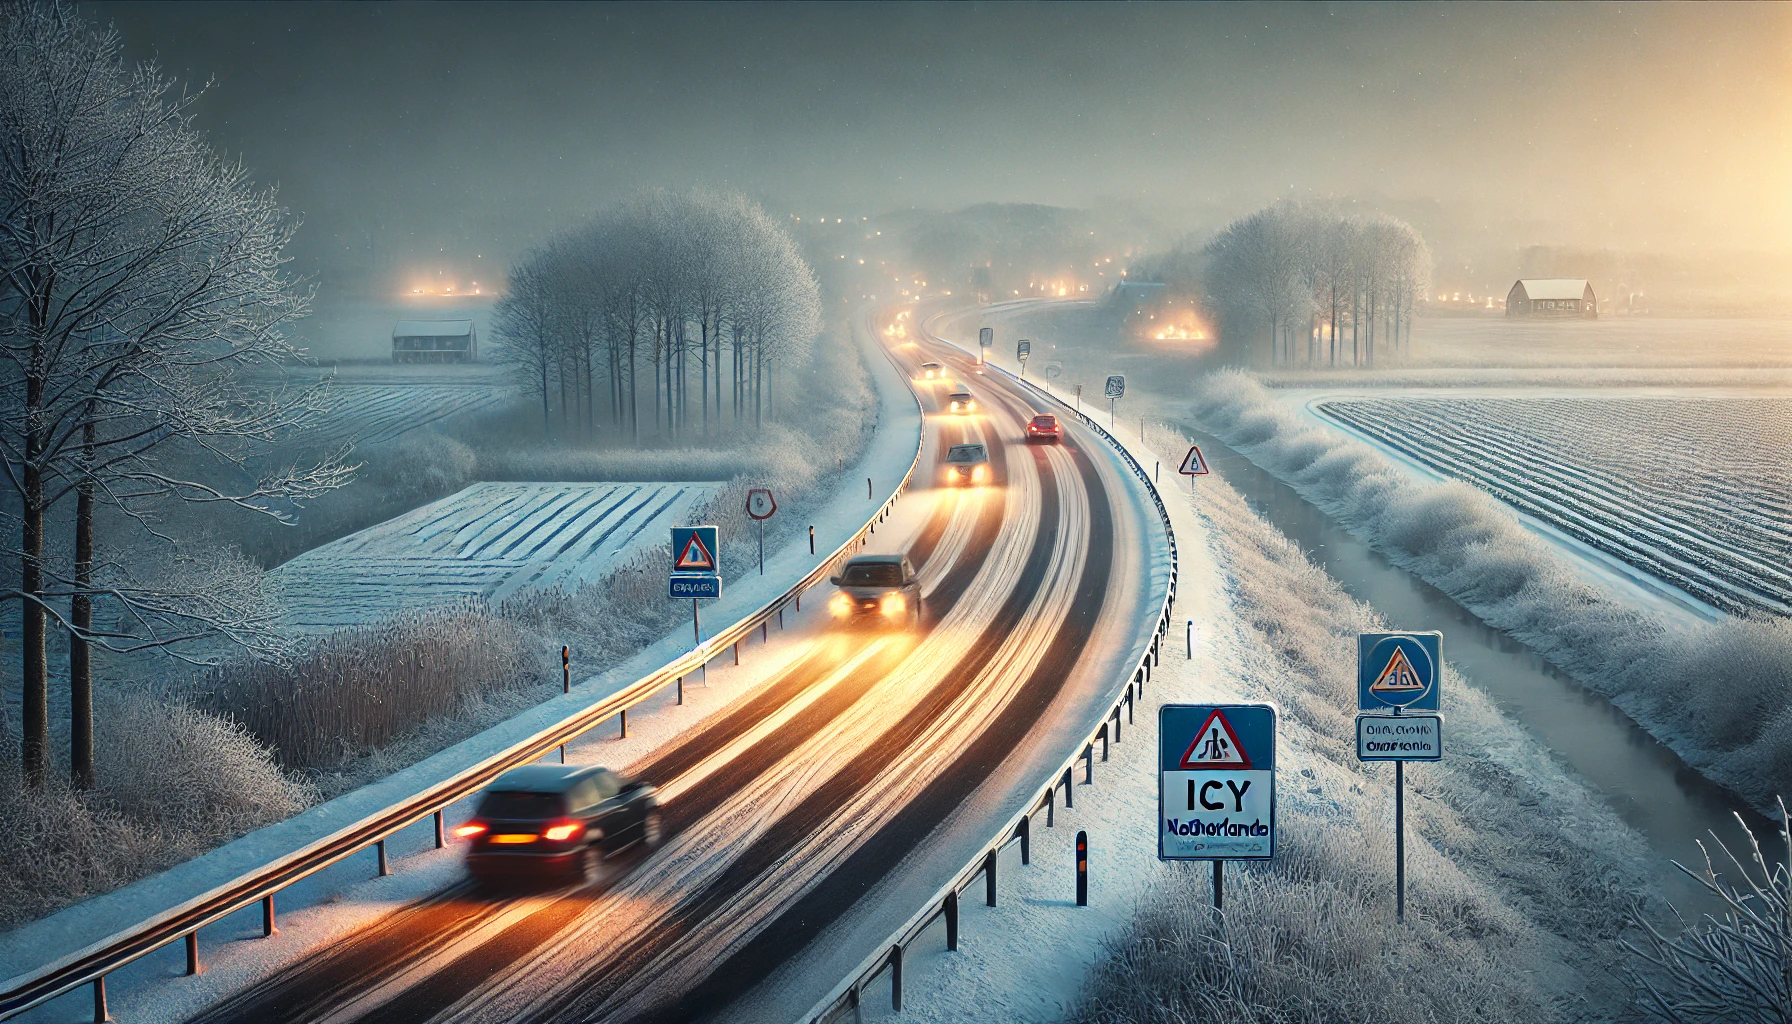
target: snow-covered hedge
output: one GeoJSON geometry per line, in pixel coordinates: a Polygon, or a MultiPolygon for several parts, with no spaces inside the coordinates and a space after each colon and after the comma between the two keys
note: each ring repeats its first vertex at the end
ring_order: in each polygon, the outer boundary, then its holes
{"type": "Polygon", "coordinates": [[[1765,809],[1778,793],[1792,791],[1792,620],[1776,617],[1732,618],[1716,623],[1681,622],[1626,604],[1588,584],[1552,546],[1528,531],[1508,508],[1464,482],[1421,483],[1367,444],[1305,423],[1248,374],[1223,370],[1196,383],[1193,412],[1204,427],[1280,478],[1397,563],[1447,593],[1483,620],[1509,633],[1581,681],[1609,695],[1617,705],[1706,774],[1765,809]]]}

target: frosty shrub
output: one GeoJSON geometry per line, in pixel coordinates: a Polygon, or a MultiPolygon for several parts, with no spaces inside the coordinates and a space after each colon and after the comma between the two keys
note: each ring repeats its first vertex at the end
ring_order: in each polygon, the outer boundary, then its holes
{"type": "MultiPolygon", "coordinates": [[[[1624,943],[1643,963],[1630,965],[1640,1008],[1652,1018],[1677,1024],[1781,1024],[1792,1019],[1792,869],[1785,861],[1768,862],[1757,836],[1737,817],[1747,844],[1747,864],[1713,833],[1711,840],[1718,857],[1701,841],[1706,860],[1704,872],[1695,872],[1676,862],[1675,867],[1689,875],[1720,901],[1722,916],[1707,915],[1690,925],[1680,918],[1678,934],[1666,934],[1640,913],[1632,913],[1631,923],[1642,932],[1641,944],[1624,943]]],[[[1783,824],[1776,839],[1784,849],[1789,836],[1783,824]]],[[[1780,822],[1786,821],[1784,800],[1778,802],[1780,822]]]]}
{"type": "Polygon", "coordinates": [[[1683,623],[1613,597],[1585,581],[1561,554],[1527,529],[1507,506],[1463,482],[1427,483],[1414,479],[1373,448],[1333,430],[1310,427],[1248,374],[1229,370],[1208,375],[1195,385],[1194,414],[1202,426],[1281,479],[1398,564],[1451,596],[1483,621],[1510,634],[1584,683],[1614,698],[1624,711],[1673,746],[1690,764],[1763,807],[1792,784],[1792,621],[1767,616],[1730,618],[1714,623],[1683,623]],[[1685,680],[1705,677],[1711,664],[1726,665],[1724,686],[1686,686],[1685,680]]]}
{"type": "Polygon", "coordinates": [[[191,699],[200,707],[229,717],[270,748],[285,768],[317,771],[332,770],[350,758],[385,745],[433,718],[451,714],[465,701],[488,692],[531,685],[541,679],[544,651],[521,627],[473,602],[408,612],[382,624],[343,630],[318,639],[286,665],[240,660],[209,670],[191,683],[191,699]]]}
{"type": "Polygon", "coordinates": [[[58,776],[35,788],[24,788],[13,762],[0,767],[0,928],[8,928],[74,902],[99,895],[182,861],[255,828],[284,819],[310,805],[315,791],[283,775],[269,751],[237,724],[178,701],[168,702],[138,692],[103,699],[98,717],[97,790],[77,792],[58,776]]]}

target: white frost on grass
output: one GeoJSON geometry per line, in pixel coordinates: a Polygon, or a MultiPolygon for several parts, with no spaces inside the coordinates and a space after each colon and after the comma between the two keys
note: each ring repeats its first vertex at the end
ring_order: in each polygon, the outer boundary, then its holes
{"type": "Polygon", "coordinates": [[[1509,508],[1463,482],[1423,483],[1369,446],[1334,430],[1311,427],[1247,374],[1224,370],[1199,381],[1191,409],[1202,426],[1281,479],[1400,565],[1451,596],[1484,621],[1513,635],[1576,678],[1610,696],[1618,706],[1701,771],[1764,808],[1792,782],[1792,621],[1778,618],[1737,618],[1714,623],[1679,621],[1637,607],[1585,581],[1555,548],[1526,530],[1509,508]]]}
{"type": "Polygon", "coordinates": [[[325,631],[387,618],[403,610],[471,598],[498,605],[511,598],[556,587],[569,591],[596,584],[647,547],[666,543],[669,526],[685,522],[686,513],[717,491],[720,485],[696,483],[603,484],[599,483],[517,484],[481,483],[389,521],[304,553],[273,571],[285,591],[288,625],[304,633],[325,631]]]}

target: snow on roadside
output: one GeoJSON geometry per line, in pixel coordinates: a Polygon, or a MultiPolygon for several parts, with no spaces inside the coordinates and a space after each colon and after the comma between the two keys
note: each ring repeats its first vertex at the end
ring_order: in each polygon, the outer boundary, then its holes
{"type": "MultiPolygon", "coordinates": [[[[1232,905],[1267,906],[1259,897],[1289,871],[1335,882],[1363,903],[1351,907],[1368,956],[1404,963],[1419,943],[1446,965],[1434,992],[1421,982],[1393,986],[1384,995],[1472,1011],[1472,1019],[1542,1019],[1586,999],[1600,1016],[1628,998],[1613,969],[1619,950],[1609,938],[1630,894],[1645,888],[1646,852],[1641,841],[1483,696],[1462,684],[1450,687],[1451,757],[1441,766],[1414,766],[1409,773],[1411,931],[1406,939],[1392,937],[1391,768],[1355,763],[1349,709],[1336,691],[1354,683],[1354,632],[1376,621],[1262,521],[1216,476],[1166,491],[1183,561],[1175,619],[1196,624],[1192,660],[1175,632],[1135,721],[1087,787],[1078,779],[1076,809],[1059,808],[1055,829],[1035,828],[1031,867],[1020,867],[1014,846],[1003,857],[998,907],[986,909],[975,886],[961,899],[960,952],[947,953],[939,922],[906,955],[903,1020],[1050,1020],[1100,1015],[1082,1000],[1096,965],[1111,972],[1127,947],[1135,913],[1185,912],[1188,893],[1204,888],[1208,865],[1165,865],[1155,859],[1155,706],[1168,701],[1272,700],[1283,710],[1282,765],[1278,780],[1283,848],[1277,871],[1233,864],[1227,875],[1232,905]],[[1090,833],[1090,906],[1074,906],[1073,843],[1077,829],[1090,833]]],[[[1145,460],[1168,461],[1181,455],[1173,435],[1158,430],[1145,460]]],[[[865,993],[866,1017],[893,1020],[886,991],[874,987],[865,993]]],[[[1356,990],[1362,979],[1319,977],[1329,989],[1356,990]]],[[[1292,935],[1314,922],[1286,921],[1292,935]]]]}

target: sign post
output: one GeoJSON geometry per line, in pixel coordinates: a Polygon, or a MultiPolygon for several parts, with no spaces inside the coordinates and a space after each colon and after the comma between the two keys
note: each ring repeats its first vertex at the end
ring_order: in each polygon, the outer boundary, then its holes
{"type": "Polygon", "coordinates": [[[986,351],[993,346],[993,327],[981,327],[979,331],[979,366],[986,362],[986,351]]]}
{"type": "Polygon", "coordinates": [[[1114,429],[1115,403],[1124,396],[1125,388],[1125,377],[1122,373],[1107,376],[1104,391],[1110,402],[1110,429],[1114,429]]]}
{"type": "Polygon", "coordinates": [[[1404,849],[1404,763],[1409,760],[1440,760],[1442,755],[1442,717],[1439,713],[1440,701],[1441,632],[1359,633],[1359,684],[1358,755],[1361,760],[1394,760],[1395,768],[1396,919],[1404,921],[1405,886],[1404,849]]]}
{"type": "Polygon", "coordinates": [[[1024,378],[1026,363],[1031,351],[1031,341],[1026,339],[1020,339],[1017,344],[1017,360],[1020,365],[1020,371],[1019,376],[1024,378]]]}
{"type": "Polygon", "coordinates": [[[718,528],[712,525],[688,527],[671,527],[673,561],[669,582],[669,596],[675,599],[688,598],[692,601],[694,645],[701,645],[699,599],[719,599],[721,595],[718,528]]]}
{"type": "Polygon", "coordinates": [[[759,569],[760,575],[764,576],[764,522],[775,514],[778,507],[771,492],[764,488],[755,488],[750,490],[747,496],[745,508],[746,514],[758,524],[759,569]]]}
{"type": "Polygon", "coordinates": [[[1159,860],[1212,860],[1214,865],[1214,903],[1216,914],[1223,909],[1223,862],[1228,859],[1267,860],[1274,857],[1276,708],[1266,704],[1194,705],[1166,704],[1159,711],[1159,860]]]}
{"type": "Polygon", "coordinates": [[[1075,408],[1077,413],[1080,414],[1080,399],[1084,385],[1080,383],[1073,384],[1075,399],[1075,408]]]}

